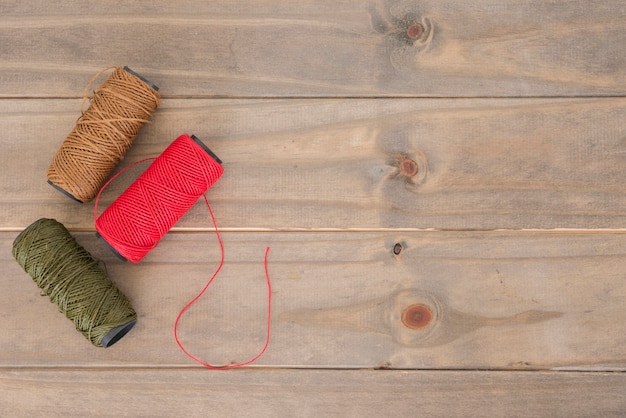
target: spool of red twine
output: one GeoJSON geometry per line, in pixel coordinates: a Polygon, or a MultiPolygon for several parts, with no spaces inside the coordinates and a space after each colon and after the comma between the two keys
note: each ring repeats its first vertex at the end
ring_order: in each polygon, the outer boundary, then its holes
{"type": "MultiPolygon", "coordinates": [[[[111,248],[122,259],[137,263],[143,259],[158,243],[161,239],[174,225],[222,175],[224,171],[219,158],[194,136],[183,134],[173,141],[131,185],[97,218],[99,194],[94,209],[94,216],[97,233],[111,248]]],[[[116,175],[105,184],[101,191],[114,179],[116,175]]]]}
{"type": "Polygon", "coordinates": [[[198,358],[184,347],[178,336],[178,328],[181,317],[206,291],[218,274],[224,263],[224,248],[212,210],[204,193],[223,175],[222,161],[194,136],[184,134],[177,138],[162,154],[155,158],[147,170],[97,218],[99,195],[115,178],[127,169],[152,158],[137,161],[116,174],[102,187],[95,201],[94,216],[97,233],[111,248],[121,258],[137,263],[155,247],[161,239],[186,212],[203,196],[214,225],[221,252],[220,264],[198,295],[185,305],[177,317],[174,326],[174,336],[177,344],[186,355],[206,368],[223,370],[247,365],[255,361],[263,355],[267,349],[270,339],[271,311],[271,299],[272,291],[267,262],[269,247],[265,249],[264,268],[268,294],[267,315],[267,332],[264,345],[254,357],[244,362],[219,366],[214,366],[198,358]]]}

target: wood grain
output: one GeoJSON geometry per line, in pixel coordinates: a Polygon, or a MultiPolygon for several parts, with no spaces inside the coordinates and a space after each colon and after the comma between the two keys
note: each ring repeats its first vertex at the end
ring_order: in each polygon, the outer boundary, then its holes
{"type": "MultiPolygon", "coordinates": [[[[622,306],[626,293],[626,234],[427,232],[347,233],[258,233],[225,232],[226,265],[207,294],[184,316],[178,334],[190,352],[213,364],[241,362],[255,355],[264,342],[267,301],[263,270],[264,247],[271,246],[268,270],[273,281],[272,337],[268,352],[254,365],[326,368],[477,369],[563,369],[626,370],[626,314],[622,306]],[[415,304],[424,305],[433,315],[423,328],[411,329],[402,318],[403,312],[415,304]],[[403,248],[397,256],[393,250],[397,243],[403,248]]],[[[138,314],[138,325],[116,345],[106,350],[92,347],[45,298],[40,297],[35,285],[10,256],[10,245],[16,233],[2,233],[0,242],[1,304],[4,313],[0,319],[0,366],[167,366],[193,365],[173,342],[172,324],[180,309],[199,291],[217,265],[219,254],[213,233],[171,233],[138,266],[118,261],[92,233],[76,233],[79,242],[105,263],[110,276],[130,299],[138,314]]]]}
{"type": "Polygon", "coordinates": [[[626,386],[626,373],[540,373],[518,372],[513,373],[458,371],[364,371],[282,370],[211,372],[203,370],[168,369],[126,370],[88,370],[0,369],[0,397],[5,415],[18,418],[44,415],[48,417],[82,417],[88,411],[90,416],[149,417],[187,416],[191,417],[216,416],[295,417],[432,416],[503,417],[553,416],[583,417],[590,416],[619,417],[626,411],[626,399],[623,391],[626,386]]]}
{"type": "Polygon", "coordinates": [[[469,2],[457,0],[397,1],[385,0],[308,0],[278,5],[275,1],[214,1],[204,4],[196,1],[117,4],[114,11],[105,3],[71,0],[52,5],[44,0],[24,2],[4,1],[0,7],[0,39],[2,59],[0,63],[0,97],[77,97],[83,94],[84,80],[109,65],[129,65],[160,86],[165,97],[182,96],[270,97],[317,96],[431,96],[443,97],[494,96],[601,96],[626,94],[626,55],[623,46],[626,42],[626,9],[622,0],[563,0],[546,2],[542,0],[481,0],[469,2]],[[421,24],[420,36],[408,37],[408,27],[421,24]]]}
{"type": "MultiPolygon", "coordinates": [[[[626,3],[619,0],[370,0],[304,0],[290,3],[271,0],[154,1],[142,2],[3,0],[0,4],[0,370],[2,416],[504,416],[624,416],[626,412],[626,51],[626,3]],[[269,271],[273,281],[272,338],[268,352],[249,369],[215,373],[201,369],[180,351],[171,334],[179,310],[200,290],[218,263],[218,248],[205,206],[196,205],[140,265],[123,264],[93,235],[93,204],[79,205],[47,186],[44,175],[51,158],[78,118],[84,89],[94,74],[111,65],[128,65],[158,85],[165,100],[122,164],[159,154],[180,133],[197,134],[225,161],[226,174],[209,193],[226,246],[226,265],[209,291],[181,321],[180,336],[190,352],[214,364],[241,362],[256,354],[264,342],[266,310],[262,255],[270,245],[269,271]],[[12,241],[19,231],[40,217],[56,217],[100,260],[139,313],[138,325],[112,348],[96,349],[40,293],[10,254],[12,241]]],[[[101,205],[107,206],[144,168],[138,166],[104,192],[101,205]]]]}
{"type": "MultiPolygon", "coordinates": [[[[144,157],[156,156],[181,133],[197,134],[224,160],[225,176],[208,192],[221,227],[243,229],[361,229],[384,228],[451,229],[626,228],[626,99],[568,99],[364,100],[166,100],[154,116],[153,124],[145,127],[121,166],[144,157]],[[414,160],[418,174],[410,176],[403,164],[414,160]]],[[[74,125],[81,104],[78,100],[1,100],[0,107],[1,150],[0,228],[19,230],[41,216],[54,217],[74,230],[93,229],[92,205],[78,205],[46,184],[45,172],[55,151],[74,125]]],[[[196,205],[176,227],[206,229],[210,226],[205,206],[196,205]]],[[[140,167],[124,176],[102,195],[103,207],[112,201],[146,167],[140,167]]]]}

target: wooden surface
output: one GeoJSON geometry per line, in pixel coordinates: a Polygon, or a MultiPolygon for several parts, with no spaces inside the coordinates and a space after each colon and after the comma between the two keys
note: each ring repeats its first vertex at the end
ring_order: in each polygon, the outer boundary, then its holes
{"type": "Polygon", "coordinates": [[[301,0],[293,3],[268,0],[156,1],[139,1],[123,6],[100,1],[67,0],[59,4],[40,0],[23,1],[4,0],[0,8],[3,49],[1,95],[13,97],[77,97],[85,87],[85,81],[105,66],[124,64],[141,71],[171,96],[221,96],[232,97],[321,96],[436,96],[457,97],[480,96],[624,96],[626,59],[624,52],[626,7],[621,0],[478,0],[470,2],[455,0],[400,1],[392,0],[301,0]],[[414,41],[406,36],[408,26],[414,23],[422,24],[424,34],[414,41]]]}
{"type": "MultiPolygon", "coordinates": [[[[224,161],[225,175],[210,193],[222,228],[300,229],[349,228],[485,229],[626,228],[626,196],[624,192],[626,145],[626,98],[602,99],[501,99],[412,100],[404,99],[235,100],[165,99],[152,124],[143,130],[126,161],[157,155],[182,132],[201,137],[224,161]],[[406,160],[416,161],[418,173],[410,178],[398,167],[406,160]]],[[[57,217],[69,226],[82,229],[92,228],[93,214],[82,206],[70,205],[42,179],[54,153],[74,125],[82,100],[6,100],[0,101],[0,122],[9,130],[2,140],[14,145],[5,147],[5,169],[11,185],[0,190],[0,220],[3,226],[27,226],[34,217],[57,217]]],[[[200,204],[177,226],[200,228],[207,225],[206,211],[200,204]]],[[[110,202],[130,183],[122,180],[103,196],[102,204],[110,202]]]]}
{"type": "Polygon", "coordinates": [[[624,374],[608,373],[556,373],[449,371],[396,371],[260,370],[241,370],[225,373],[207,373],[203,370],[130,370],[122,372],[116,370],[90,371],[36,369],[0,371],[5,410],[32,416],[45,412],[66,417],[84,417],[84,411],[91,411],[90,416],[131,416],[135,417],[168,416],[204,417],[208,416],[284,416],[295,417],[328,416],[356,417],[371,416],[455,416],[480,417],[507,416],[622,416],[626,405],[622,390],[626,382],[624,374]],[[61,392],[72,399],[71,408],[54,402],[61,392]],[[28,393],[35,384],[39,397],[28,393]],[[580,387],[585,387],[584,396],[580,393],[580,387]]]}
{"type": "MultiPolygon", "coordinates": [[[[0,330],[0,403],[5,416],[443,416],[622,416],[626,415],[626,6],[622,1],[459,0],[413,1],[308,0],[295,2],[255,1],[109,2],[0,1],[0,330]],[[225,243],[226,265],[209,291],[181,322],[180,335],[190,351],[215,365],[243,361],[255,354],[264,342],[266,305],[262,254],[270,245],[269,272],[273,281],[272,339],[266,355],[245,370],[208,371],[191,362],[175,344],[171,328],[180,309],[200,290],[219,262],[219,247],[205,207],[197,204],[138,266],[119,262],[93,234],[93,204],[77,204],[46,185],[45,172],[52,156],[79,117],[83,91],[94,74],[111,65],[128,65],[161,87],[162,104],[121,165],[160,153],[179,133],[197,134],[224,160],[225,175],[208,193],[225,243]],[[11,242],[22,229],[40,217],[57,218],[99,260],[139,313],[138,326],[110,349],[91,346],[40,292],[11,256],[11,242]],[[402,314],[417,305],[433,314],[422,329],[410,329],[402,314]],[[417,23],[423,32],[413,41],[406,32],[417,23]]],[[[142,166],[127,172],[102,195],[103,209],[142,171],[142,166]]]]}

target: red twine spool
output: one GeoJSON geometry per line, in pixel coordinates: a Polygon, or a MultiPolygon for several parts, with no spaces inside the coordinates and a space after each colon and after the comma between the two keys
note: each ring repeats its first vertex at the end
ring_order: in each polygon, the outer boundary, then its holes
{"type": "Polygon", "coordinates": [[[179,137],[157,157],[141,160],[123,169],[114,176],[102,187],[95,200],[94,216],[97,233],[111,248],[121,258],[138,264],[174,225],[202,196],[208,208],[217,236],[221,252],[220,264],[198,295],[185,305],[176,318],[174,326],[174,336],[177,344],[188,357],[209,369],[227,369],[244,366],[255,361],[265,353],[270,339],[271,309],[271,284],[268,271],[267,261],[269,246],[265,252],[264,267],[268,293],[267,318],[267,331],[265,344],[257,355],[245,362],[220,366],[213,366],[192,355],[183,345],[178,336],[178,324],[183,315],[206,291],[224,265],[224,248],[213,213],[205,193],[222,175],[224,171],[219,158],[194,136],[184,134],[179,137]],[[122,173],[135,165],[148,160],[154,160],[147,170],[98,217],[97,212],[100,195],[105,188],[122,173]]]}
{"type": "MultiPolygon", "coordinates": [[[[161,239],[174,225],[223,174],[223,168],[219,159],[196,138],[184,134],[179,137],[156,158],[144,173],[105,210],[95,221],[96,229],[100,237],[106,241],[119,256],[134,263],[141,261],[158,243],[161,239]]],[[[94,210],[94,218],[97,214],[98,196],[94,210]]],[[[101,190],[105,188],[117,177],[113,177],[101,190]]]]}

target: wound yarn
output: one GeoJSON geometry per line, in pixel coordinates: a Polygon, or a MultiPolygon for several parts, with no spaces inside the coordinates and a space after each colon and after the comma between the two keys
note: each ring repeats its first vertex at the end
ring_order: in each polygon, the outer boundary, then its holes
{"type": "Polygon", "coordinates": [[[158,157],[141,160],[129,165],[114,176],[102,187],[96,198],[94,209],[94,219],[97,233],[120,258],[137,263],[155,247],[161,239],[184,214],[202,197],[211,217],[221,252],[221,262],[201,291],[182,308],[175,321],[174,328],[174,337],[178,346],[188,357],[207,368],[221,370],[245,366],[255,361],[265,353],[270,342],[271,308],[272,291],[267,262],[270,247],[266,248],[264,263],[265,276],[267,287],[267,332],[265,342],[259,353],[245,362],[216,366],[210,364],[195,356],[185,348],[177,333],[181,318],[203,295],[219,273],[224,263],[224,247],[213,212],[206,196],[206,192],[222,175],[224,171],[219,158],[196,137],[183,134],[176,139],[158,157]],[[99,197],[103,190],[122,173],[135,165],[153,159],[151,164],[99,217],[97,216],[99,197]]]}
{"type": "Polygon", "coordinates": [[[99,195],[123,170],[119,172],[106,183],[98,195],[94,209],[95,226],[98,234],[122,259],[137,263],[143,259],[158,243],[161,239],[174,225],[222,175],[224,171],[219,158],[214,154],[196,137],[183,134],[173,141],[125,191],[97,217],[99,195]]]}
{"type": "MultiPolygon", "coordinates": [[[[95,89],[88,108],[78,119],[75,126],[53,158],[47,172],[48,182],[58,190],[81,203],[93,200],[104,182],[131,147],[140,129],[149,119],[160,103],[160,95],[156,86],[127,67],[115,69],[99,88],[95,89]]],[[[83,105],[87,99],[87,92],[94,80],[109,68],[97,74],[88,85],[85,91],[83,105]]]]}
{"type": "Polygon", "coordinates": [[[109,347],[123,337],[136,324],[137,314],[124,294],[119,290],[98,265],[99,263],[81,246],[73,238],[63,224],[53,219],[43,218],[36,221],[19,234],[13,243],[12,254],[21,267],[29,274],[40,289],[43,296],[49,296],[51,302],[55,303],[59,309],[92,344],[99,347],[109,347]]]}

